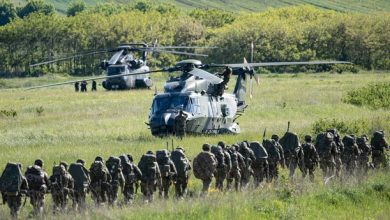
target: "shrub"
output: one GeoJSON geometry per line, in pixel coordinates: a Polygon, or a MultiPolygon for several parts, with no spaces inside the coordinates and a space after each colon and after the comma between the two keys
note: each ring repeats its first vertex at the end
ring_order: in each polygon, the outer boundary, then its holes
{"type": "Polygon", "coordinates": [[[370,108],[377,109],[382,108],[386,109],[390,109],[390,82],[384,82],[386,83],[381,83],[371,84],[366,87],[361,88],[349,91],[346,96],[342,99],[344,101],[343,102],[359,106],[369,106],[370,108]]]}
{"type": "Polygon", "coordinates": [[[336,119],[319,119],[319,120],[315,122],[312,126],[312,130],[314,134],[318,134],[327,130],[328,129],[332,128],[336,128],[341,134],[364,134],[371,130],[369,127],[369,125],[368,121],[364,120],[359,120],[351,121],[347,122],[336,119]]]}

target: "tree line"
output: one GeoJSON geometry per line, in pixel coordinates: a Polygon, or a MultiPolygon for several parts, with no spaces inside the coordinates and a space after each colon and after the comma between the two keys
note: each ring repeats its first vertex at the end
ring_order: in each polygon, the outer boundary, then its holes
{"type": "MultiPolygon", "coordinates": [[[[22,9],[15,10],[19,15],[11,18],[0,26],[0,76],[7,77],[41,75],[47,73],[66,73],[74,75],[100,74],[99,65],[102,59],[109,59],[110,54],[104,54],[80,57],[44,66],[30,68],[31,64],[60,57],[64,57],[79,53],[117,47],[120,43],[139,42],[151,43],[156,38],[160,45],[214,46],[218,48],[205,51],[195,51],[210,54],[204,62],[225,63],[236,63],[250,57],[250,43],[254,42],[254,62],[319,60],[343,60],[352,62],[365,69],[390,70],[390,13],[369,14],[345,13],[319,9],[309,6],[303,6],[273,9],[257,13],[234,13],[213,9],[195,9],[191,11],[184,11],[172,5],[144,2],[138,2],[127,5],[118,5],[111,3],[99,4],[92,8],[86,8],[82,2],[71,2],[66,16],[43,10],[25,10],[26,16],[19,16],[22,9]]],[[[187,58],[166,54],[159,54],[151,57],[149,63],[152,67],[168,66],[180,59],[187,58]]],[[[311,67],[288,67],[281,69],[274,68],[270,71],[292,71],[319,70],[311,67]]],[[[12,3],[2,0],[0,10],[3,10],[5,4],[12,8],[12,3]]],[[[36,6],[40,0],[32,0],[25,7],[34,1],[36,6]]],[[[6,13],[0,13],[1,23],[6,13]]],[[[34,7],[47,9],[49,7],[34,7]]]]}

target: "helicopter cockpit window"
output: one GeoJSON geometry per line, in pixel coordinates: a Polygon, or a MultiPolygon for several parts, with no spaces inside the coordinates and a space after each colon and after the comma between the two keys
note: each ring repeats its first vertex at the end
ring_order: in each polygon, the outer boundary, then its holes
{"type": "Polygon", "coordinates": [[[112,75],[117,75],[122,73],[125,72],[125,66],[110,66],[109,68],[108,66],[107,73],[109,76],[112,75]]]}
{"type": "Polygon", "coordinates": [[[180,109],[187,110],[187,106],[189,101],[189,97],[187,96],[169,96],[165,97],[159,97],[154,100],[152,107],[152,113],[155,113],[164,111],[170,109],[180,109]]]}

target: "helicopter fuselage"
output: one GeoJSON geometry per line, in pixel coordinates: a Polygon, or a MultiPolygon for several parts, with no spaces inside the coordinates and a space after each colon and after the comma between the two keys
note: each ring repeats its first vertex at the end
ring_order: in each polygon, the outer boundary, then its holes
{"type": "MultiPolygon", "coordinates": [[[[123,90],[137,88],[149,88],[153,85],[150,79],[149,74],[140,74],[138,75],[134,75],[122,76],[106,79],[108,80],[103,81],[103,87],[108,90],[123,90]]],[[[149,71],[149,67],[145,65],[141,66],[137,68],[131,68],[126,64],[120,64],[116,65],[111,65],[107,67],[107,75],[110,76],[129,73],[141,73],[149,71]]]]}

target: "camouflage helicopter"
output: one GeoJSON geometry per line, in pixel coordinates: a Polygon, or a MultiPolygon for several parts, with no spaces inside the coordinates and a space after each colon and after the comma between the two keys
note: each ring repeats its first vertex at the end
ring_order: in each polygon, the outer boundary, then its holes
{"type": "Polygon", "coordinates": [[[168,53],[181,55],[198,56],[208,56],[204,54],[199,54],[180,51],[174,51],[177,49],[186,49],[205,48],[203,47],[171,46],[157,47],[157,42],[156,40],[151,48],[145,43],[136,43],[122,44],[114,49],[102,50],[85,53],[43,62],[30,65],[32,67],[49,64],[70,59],[78,58],[84,56],[92,55],[102,53],[113,53],[112,57],[108,60],[102,60],[100,67],[106,72],[106,76],[112,76],[121,75],[117,77],[107,78],[102,82],[102,86],[107,90],[125,90],[137,88],[149,88],[153,85],[148,73],[150,70],[147,64],[147,59],[148,53],[168,53]],[[133,56],[135,52],[141,52],[141,57],[139,60],[133,56]]]}
{"type": "MultiPolygon", "coordinates": [[[[223,134],[225,133],[236,134],[240,133],[241,129],[236,121],[243,113],[247,106],[245,103],[248,77],[250,77],[250,94],[252,94],[252,86],[253,78],[257,78],[255,74],[254,67],[282,66],[291,65],[310,65],[333,64],[350,64],[349,62],[339,61],[319,61],[297,62],[279,62],[257,63],[247,63],[245,59],[243,63],[233,64],[204,64],[199,60],[190,59],[178,62],[175,66],[141,73],[124,73],[117,75],[91,78],[85,80],[91,80],[104,78],[108,79],[120,76],[132,76],[141,74],[161,72],[180,72],[181,74],[177,77],[172,77],[166,81],[163,93],[155,94],[150,110],[149,117],[147,124],[153,136],[163,137],[177,134],[177,120],[179,116],[185,115],[185,123],[182,124],[182,128],[186,133],[199,134],[223,134]],[[236,75],[237,77],[233,93],[224,92],[231,75],[236,75]],[[223,74],[214,74],[205,70],[211,68],[225,68],[223,74]],[[219,77],[223,75],[223,79],[219,77]]],[[[36,87],[37,88],[55,86],[65,84],[69,82],[36,87]]]]}

